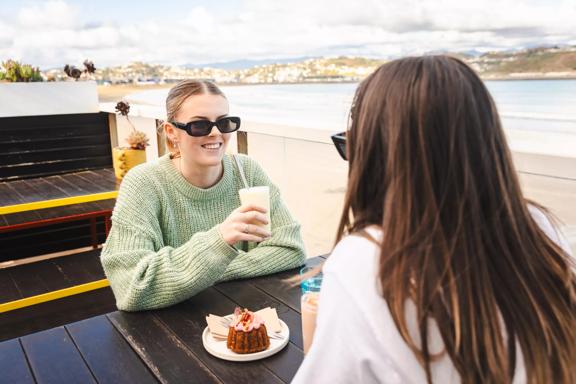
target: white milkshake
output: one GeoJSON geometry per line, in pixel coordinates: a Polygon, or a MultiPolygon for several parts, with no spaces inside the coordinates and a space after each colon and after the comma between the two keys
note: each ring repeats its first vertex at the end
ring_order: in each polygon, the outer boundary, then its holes
{"type": "Polygon", "coordinates": [[[241,203],[243,205],[253,204],[265,208],[267,211],[265,215],[268,221],[266,225],[259,222],[255,222],[251,224],[260,226],[271,232],[270,204],[270,194],[268,186],[255,186],[257,187],[244,188],[239,190],[239,194],[241,203]]]}

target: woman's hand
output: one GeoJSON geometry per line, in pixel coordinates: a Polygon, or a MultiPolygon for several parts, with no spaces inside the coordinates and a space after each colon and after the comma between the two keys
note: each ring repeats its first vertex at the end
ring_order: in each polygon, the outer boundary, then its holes
{"type": "Polygon", "coordinates": [[[254,205],[245,205],[234,210],[218,228],[224,240],[227,244],[232,245],[238,242],[243,241],[261,242],[269,238],[272,234],[258,224],[268,224],[268,220],[264,214],[267,212],[265,208],[254,205]]]}

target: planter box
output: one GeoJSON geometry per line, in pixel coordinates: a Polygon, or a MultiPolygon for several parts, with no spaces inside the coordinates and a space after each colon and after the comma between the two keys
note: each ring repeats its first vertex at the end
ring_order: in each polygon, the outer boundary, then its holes
{"type": "Polygon", "coordinates": [[[134,167],[139,164],[146,162],[146,151],[144,150],[131,149],[129,148],[116,147],[112,149],[113,157],[113,163],[115,175],[118,180],[122,179],[130,169],[134,167]]]}
{"type": "Polygon", "coordinates": [[[89,113],[98,113],[99,109],[97,89],[95,81],[70,81],[68,82],[44,82],[22,83],[0,83],[0,117],[76,114],[89,113]]]}

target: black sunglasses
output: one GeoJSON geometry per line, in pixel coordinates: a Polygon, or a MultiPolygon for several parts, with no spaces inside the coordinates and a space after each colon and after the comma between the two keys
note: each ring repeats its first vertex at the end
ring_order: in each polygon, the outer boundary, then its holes
{"type": "Polygon", "coordinates": [[[223,117],[214,122],[206,119],[192,121],[185,124],[173,121],[168,122],[175,127],[186,131],[188,135],[196,137],[209,135],[212,130],[212,127],[216,126],[221,133],[230,133],[239,129],[241,121],[239,117],[223,117]]]}
{"type": "Polygon", "coordinates": [[[337,150],[341,157],[345,160],[347,160],[346,147],[346,132],[341,132],[331,136],[331,138],[337,150]]]}

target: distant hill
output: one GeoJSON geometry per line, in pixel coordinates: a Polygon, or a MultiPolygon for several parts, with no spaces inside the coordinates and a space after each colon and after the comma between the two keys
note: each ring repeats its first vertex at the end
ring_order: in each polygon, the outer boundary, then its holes
{"type": "Polygon", "coordinates": [[[496,75],[494,74],[506,75],[516,73],[572,73],[576,74],[576,48],[561,49],[549,48],[538,48],[514,53],[488,53],[479,58],[484,59],[487,64],[482,73],[496,75]]]}
{"type": "MultiPolygon", "coordinates": [[[[211,79],[220,83],[272,83],[361,81],[387,60],[362,57],[339,56],[341,57],[303,57],[275,60],[241,60],[208,64],[204,65],[170,66],[137,62],[115,67],[101,68],[96,73],[96,79],[103,83],[144,83],[149,84],[172,83],[182,79],[193,78],[211,79]]],[[[457,57],[466,62],[485,79],[501,78],[576,78],[576,46],[551,46],[512,51],[483,53],[473,50],[458,52],[433,51],[427,54],[447,54],[457,57]]],[[[45,70],[45,74],[57,79],[66,75],[59,69],[50,74],[45,70]]]]}

